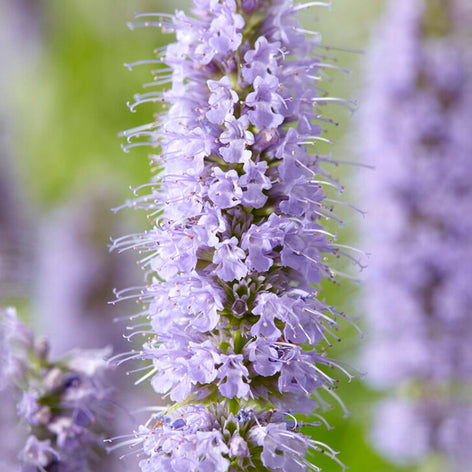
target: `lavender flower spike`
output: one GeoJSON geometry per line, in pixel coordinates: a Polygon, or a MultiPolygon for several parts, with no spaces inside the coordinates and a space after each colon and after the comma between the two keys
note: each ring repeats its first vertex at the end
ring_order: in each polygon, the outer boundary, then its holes
{"type": "MultiPolygon", "coordinates": [[[[325,355],[330,336],[345,316],[319,299],[312,285],[335,276],[327,260],[343,253],[321,225],[321,219],[334,217],[322,185],[333,185],[319,167],[328,157],[310,153],[308,146],[313,145],[322,132],[320,103],[330,99],[321,95],[316,83],[325,65],[318,58],[319,35],[306,36],[295,16],[305,5],[293,5],[291,0],[221,1],[195,0],[192,17],[179,10],[173,15],[148,14],[138,25],[157,26],[176,34],[177,41],[157,54],[162,67],[154,72],[157,81],[165,75],[171,84],[169,90],[136,95],[131,110],[146,102],[168,102],[168,110],[154,122],[124,133],[128,141],[124,150],[147,142],[162,151],[152,159],[161,170],[152,183],[136,190],[136,198],[128,204],[148,211],[155,224],[149,231],[115,240],[113,247],[122,250],[133,248],[143,255],[140,263],[146,271],[148,284],[135,294],[127,290],[118,294],[118,300],[135,296],[145,309],[130,319],[143,318],[137,331],[147,337],[141,351],[124,354],[122,358],[148,360],[148,371],[141,379],[149,378],[153,389],[175,402],[138,429],[128,442],[148,458],[140,462],[141,471],[275,471],[294,472],[320,469],[309,462],[306,455],[323,451],[335,458],[335,453],[325,445],[303,435],[288,412],[309,414],[326,403],[321,393],[331,394],[337,381],[324,372],[327,367],[345,368],[325,355]]],[[[328,4],[316,2],[305,7],[328,4]]]]}
{"type": "Polygon", "coordinates": [[[373,384],[388,389],[391,396],[380,405],[376,415],[373,437],[380,450],[397,462],[422,462],[431,454],[445,454],[452,463],[443,469],[463,471],[470,468],[472,433],[470,389],[472,385],[472,320],[471,316],[472,296],[472,193],[471,189],[472,123],[472,65],[470,29],[472,14],[470,2],[461,0],[395,0],[390,3],[385,19],[376,37],[370,60],[371,73],[364,118],[364,133],[368,157],[375,163],[377,170],[369,182],[364,184],[367,206],[372,202],[366,243],[374,254],[368,288],[367,307],[371,324],[372,340],[365,352],[366,366],[373,384]]]}

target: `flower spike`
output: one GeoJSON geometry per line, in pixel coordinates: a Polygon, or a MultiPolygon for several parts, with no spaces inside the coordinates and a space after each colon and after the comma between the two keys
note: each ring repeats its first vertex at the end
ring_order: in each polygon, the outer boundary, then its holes
{"type": "Polygon", "coordinates": [[[324,69],[334,66],[323,62],[327,57],[317,51],[321,35],[302,29],[295,15],[305,8],[331,5],[327,1],[293,5],[292,0],[194,0],[192,17],[179,10],[173,15],[148,14],[138,15],[153,26],[161,24],[166,31],[175,31],[177,41],[158,53],[166,68],[153,71],[157,82],[172,80],[169,90],[136,95],[132,110],[141,103],[167,101],[168,109],[157,122],[122,133],[129,139],[125,149],[138,145],[160,146],[155,162],[163,166],[150,186],[141,186],[133,205],[147,210],[156,224],[145,233],[117,239],[113,244],[118,250],[137,249],[149,281],[142,291],[120,292],[119,298],[137,297],[144,307],[134,334],[146,336],[141,353],[135,355],[146,362],[148,371],[140,380],[149,379],[154,390],[174,402],[166,412],[154,416],[126,443],[147,458],[140,462],[141,471],[300,471],[319,470],[307,457],[323,452],[338,462],[335,451],[301,433],[302,422],[293,421],[294,414],[309,414],[326,403],[320,393],[326,391],[334,397],[335,379],[324,371],[332,367],[351,377],[342,364],[329,359],[325,352],[345,315],[316,297],[312,285],[335,277],[329,261],[345,254],[322,224],[322,219],[337,220],[324,187],[340,188],[319,166],[330,157],[310,153],[318,142],[332,143],[322,135],[321,122],[331,122],[320,114],[326,103],[337,102],[350,107],[353,102],[328,96],[317,87],[324,69]]]}

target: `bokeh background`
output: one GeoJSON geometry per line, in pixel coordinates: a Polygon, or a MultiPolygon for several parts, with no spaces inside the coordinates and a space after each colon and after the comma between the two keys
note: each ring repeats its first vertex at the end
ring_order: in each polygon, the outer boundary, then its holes
{"type": "MultiPolygon", "coordinates": [[[[151,57],[152,50],[173,39],[156,29],[129,30],[126,25],[135,12],[150,11],[170,12],[190,5],[187,1],[110,0],[0,0],[0,305],[17,305],[21,317],[50,338],[53,351],[58,354],[76,346],[96,348],[111,343],[117,353],[128,348],[121,335],[125,325],[112,322],[113,318],[133,313],[133,306],[107,304],[114,296],[111,289],[141,284],[141,277],[132,254],[109,254],[107,247],[110,237],[142,230],[146,222],[144,216],[129,210],[112,213],[111,208],[118,206],[131,196],[129,189],[149,180],[148,150],[139,148],[126,155],[120,148],[119,131],[147,122],[155,110],[152,105],[142,107],[133,115],[125,105],[150,77],[150,68],[145,66],[129,71],[122,64],[151,57]]],[[[358,375],[351,383],[343,382],[338,391],[352,415],[344,417],[340,407],[326,413],[326,419],[335,428],[328,432],[316,427],[315,436],[341,452],[339,457],[352,471],[387,472],[418,470],[406,468],[399,469],[380,458],[369,445],[368,435],[371,407],[380,394],[370,390],[358,375]]],[[[335,0],[330,12],[321,8],[309,10],[304,22],[322,32],[325,44],[359,50],[367,49],[370,31],[383,10],[384,0],[335,0]]],[[[350,76],[337,71],[332,72],[331,94],[356,100],[362,96],[364,53],[335,50],[339,65],[352,71],[350,76]]],[[[356,117],[344,109],[333,107],[328,112],[341,126],[328,129],[328,136],[335,142],[334,159],[362,162],[356,137],[356,117]]],[[[363,318],[358,301],[358,284],[347,282],[340,287],[325,286],[326,299],[355,317],[363,318]]],[[[342,343],[333,355],[355,366],[358,348],[363,341],[355,330],[345,326],[342,343]]],[[[354,244],[362,218],[346,211],[346,227],[341,231],[343,244],[354,244]]],[[[350,166],[336,170],[347,189],[347,198],[355,199],[355,189],[350,166]]],[[[146,397],[144,384],[132,390],[128,380],[127,387],[133,392],[126,399],[146,397]]],[[[337,466],[326,459],[323,470],[337,470],[337,466]]],[[[422,472],[436,470],[430,463],[422,472]]]]}

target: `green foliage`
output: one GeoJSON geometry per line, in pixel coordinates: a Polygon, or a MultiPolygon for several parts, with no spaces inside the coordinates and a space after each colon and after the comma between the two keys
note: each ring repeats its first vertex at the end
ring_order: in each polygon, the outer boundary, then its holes
{"type": "Polygon", "coordinates": [[[39,58],[27,75],[18,78],[13,92],[16,96],[20,114],[18,143],[21,155],[20,164],[29,190],[40,205],[50,205],[66,198],[75,188],[91,182],[110,182],[125,195],[128,185],[136,185],[148,179],[147,151],[138,151],[126,157],[120,149],[119,132],[141,122],[140,112],[150,115],[147,109],[132,115],[125,104],[151,77],[145,66],[134,73],[129,72],[123,63],[152,57],[152,50],[168,40],[156,29],[144,29],[138,33],[129,31],[125,22],[132,19],[134,12],[126,2],[82,0],[52,0],[44,3],[42,11],[42,34],[39,58]]]}

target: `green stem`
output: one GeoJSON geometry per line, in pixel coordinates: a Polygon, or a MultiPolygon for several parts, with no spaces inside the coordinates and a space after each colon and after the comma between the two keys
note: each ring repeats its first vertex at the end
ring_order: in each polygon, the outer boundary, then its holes
{"type": "Polygon", "coordinates": [[[240,330],[239,329],[236,331],[234,331],[234,336],[233,341],[234,339],[233,347],[235,355],[236,354],[240,354],[242,351],[245,344],[244,339],[242,335],[240,330]]]}
{"type": "Polygon", "coordinates": [[[241,407],[240,406],[239,399],[237,398],[231,398],[233,399],[228,399],[228,411],[234,415],[236,416],[236,414],[240,411],[241,407]]]}

